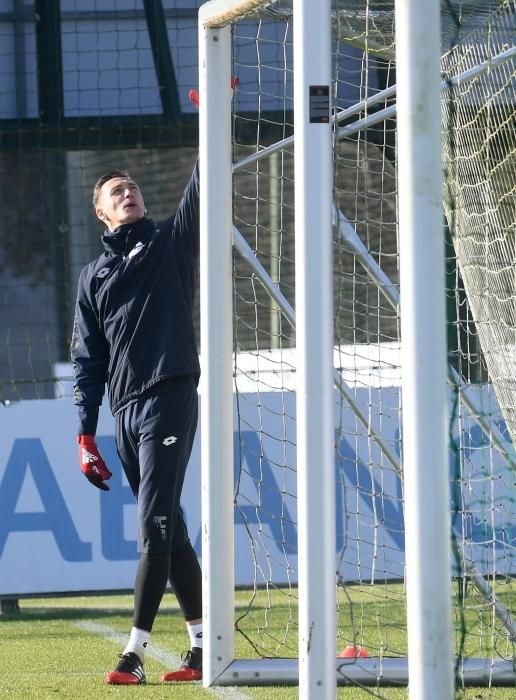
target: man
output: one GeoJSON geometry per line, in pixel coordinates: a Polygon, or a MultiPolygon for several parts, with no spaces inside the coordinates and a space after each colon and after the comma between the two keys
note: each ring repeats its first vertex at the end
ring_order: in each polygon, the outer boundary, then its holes
{"type": "Polygon", "coordinates": [[[110,405],[116,422],[116,445],[127,480],[137,500],[139,562],[135,579],[133,627],[117,667],[105,677],[108,684],[145,684],[144,653],[167,582],[171,582],[186,621],[191,646],[180,669],[163,675],[162,681],[189,681],[202,679],[202,625],[201,570],[188,536],[179,500],[197,423],[197,387],[200,371],[192,316],[199,245],[199,177],[196,165],[175,215],[156,226],[147,216],[140,188],[125,171],[113,171],[102,176],[95,185],[93,199],[96,215],[108,228],[102,236],[104,252],[82,270],[79,281],[71,353],[75,377],[74,400],[79,412],[78,437],[81,469],[90,483],[107,492],[110,473],[96,446],[95,437],[99,409],[107,382],[110,405]]]}

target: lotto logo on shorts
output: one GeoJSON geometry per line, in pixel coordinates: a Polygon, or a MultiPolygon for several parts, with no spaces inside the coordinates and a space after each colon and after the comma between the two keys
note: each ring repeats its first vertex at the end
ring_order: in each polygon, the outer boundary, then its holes
{"type": "Polygon", "coordinates": [[[165,438],[162,443],[163,445],[168,446],[173,444],[177,441],[177,437],[172,435],[165,438]]]}

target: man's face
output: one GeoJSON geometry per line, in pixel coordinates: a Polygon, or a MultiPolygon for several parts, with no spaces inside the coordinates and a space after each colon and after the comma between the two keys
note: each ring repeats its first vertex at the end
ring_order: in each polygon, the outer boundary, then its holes
{"type": "Polygon", "coordinates": [[[121,177],[116,177],[105,182],[101,188],[97,202],[96,211],[97,217],[105,223],[111,231],[123,224],[132,223],[142,218],[145,213],[145,207],[142,195],[138,186],[133,180],[121,177]]]}

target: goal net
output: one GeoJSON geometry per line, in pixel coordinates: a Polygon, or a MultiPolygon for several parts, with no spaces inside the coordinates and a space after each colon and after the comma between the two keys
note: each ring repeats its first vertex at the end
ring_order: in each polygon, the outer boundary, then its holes
{"type": "MultiPolygon", "coordinates": [[[[448,228],[447,278],[450,399],[450,490],[452,514],[456,684],[513,684],[515,627],[510,603],[515,567],[512,527],[514,516],[514,330],[515,326],[514,227],[514,52],[510,44],[516,16],[514,2],[477,2],[442,3],[442,130],[445,178],[443,210],[448,228]]],[[[393,0],[343,1],[333,3],[334,195],[334,302],[336,561],[338,650],[359,644],[370,658],[337,659],[337,682],[369,685],[406,683],[406,622],[401,411],[400,321],[399,312],[394,5],[393,0]]],[[[240,79],[233,103],[234,341],[236,582],[240,571],[251,570],[254,582],[246,605],[235,612],[237,658],[295,658],[298,652],[297,623],[296,376],[295,317],[292,3],[275,1],[245,14],[232,24],[232,74],[240,79]]]]}

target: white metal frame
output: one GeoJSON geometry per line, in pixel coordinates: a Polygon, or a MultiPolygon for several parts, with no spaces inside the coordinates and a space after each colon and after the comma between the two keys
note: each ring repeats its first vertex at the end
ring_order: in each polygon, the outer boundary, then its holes
{"type": "MultiPolygon", "coordinates": [[[[317,5],[307,0],[295,0],[295,50],[296,148],[297,311],[298,393],[304,399],[298,402],[297,438],[299,510],[299,643],[300,685],[310,697],[331,698],[335,696],[336,621],[335,616],[335,502],[333,476],[333,334],[331,249],[332,235],[332,161],[330,107],[331,55],[330,0],[317,5]],[[327,119],[311,121],[309,86],[322,86],[327,88],[327,119]],[[318,171],[322,187],[312,188],[308,173],[318,171]]],[[[226,23],[262,3],[214,0],[203,5],[199,13],[200,155],[201,209],[201,288],[202,386],[207,388],[201,392],[203,545],[203,599],[205,632],[204,683],[209,685],[222,675],[233,658],[233,488],[231,355],[232,351],[231,242],[232,225],[230,83],[230,30],[226,23]]]]}
{"type": "Polygon", "coordinates": [[[398,1],[395,8],[396,32],[399,235],[400,239],[400,295],[404,492],[408,646],[410,698],[420,700],[446,700],[454,697],[454,679],[452,661],[451,562],[451,540],[448,483],[448,446],[444,231],[443,227],[440,98],[440,0],[398,1]]]}
{"type": "Polygon", "coordinates": [[[234,658],[233,456],[232,353],[233,349],[232,308],[232,184],[231,161],[231,60],[230,27],[210,28],[202,21],[208,10],[206,4],[199,11],[199,94],[201,107],[199,117],[200,211],[200,259],[201,359],[201,438],[203,545],[202,549],[204,642],[203,675],[205,686],[213,683],[234,658]]]}
{"type": "MultiPolygon", "coordinates": [[[[339,685],[357,682],[376,685],[380,676],[385,683],[407,683],[407,662],[402,659],[360,659],[351,663],[335,658],[335,622],[333,452],[332,366],[331,257],[331,155],[330,126],[307,123],[307,85],[329,83],[329,56],[308,59],[301,48],[295,49],[296,161],[297,306],[298,391],[310,400],[298,402],[299,541],[300,646],[298,659],[234,660],[233,479],[231,242],[234,235],[236,248],[248,259],[251,251],[232,225],[230,43],[229,22],[263,4],[263,0],[212,0],[201,7],[199,17],[201,236],[202,429],[204,656],[204,685],[299,683],[301,696],[327,698],[334,696],[333,669],[339,685]],[[304,165],[320,173],[322,186],[316,194],[305,179],[304,165]],[[308,517],[316,512],[317,542],[310,543],[308,517]],[[302,279],[311,291],[308,299],[302,279]],[[318,469],[309,469],[315,458],[318,469]],[[315,445],[308,437],[317,434],[315,445]]],[[[397,2],[398,60],[406,67],[398,91],[398,119],[407,137],[401,144],[400,190],[411,192],[399,205],[402,230],[402,289],[404,364],[409,370],[404,379],[405,495],[409,502],[405,517],[417,524],[407,532],[407,562],[409,586],[409,617],[418,622],[409,625],[411,698],[447,698],[453,693],[448,498],[447,488],[446,347],[444,336],[444,261],[441,199],[440,134],[436,108],[439,103],[438,1],[417,0],[413,3],[397,2]],[[435,527],[426,529],[417,525],[429,512],[435,527]],[[424,609],[424,601],[433,601],[430,613],[424,609]],[[418,128],[424,115],[428,130],[418,128]],[[420,83],[422,74],[429,84],[423,89],[420,83]],[[425,402],[418,397],[426,390],[425,402]]],[[[299,47],[312,45],[316,36],[329,41],[330,0],[322,4],[295,0],[294,11],[307,14],[295,23],[294,43],[299,47]]],[[[479,684],[491,682],[494,667],[488,660],[470,659],[461,668],[464,681],[479,684]]],[[[273,282],[258,274],[291,322],[296,322],[292,308],[279,296],[273,282]]],[[[497,661],[497,683],[513,682],[512,664],[497,661]]],[[[282,148],[286,142],[266,150],[272,153],[282,148]]],[[[252,159],[269,155],[264,151],[252,159]]]]}
{"type": "Polygon", "coordinates": [[[299,661],[299,684],[302,697],[328,699],[335,697],[336,617],[335,546],[334,410],[333,403],[333,294],[332,227],[333,170],[332,159],[332,129],[330,121],[331,53],[331,0],[294,0],[294,132],[296,136],[294,145],[295,177],[296,348],[297,368],[296,396],[298,527],[299,661]],[[311,116],[310,90],[328,91],[327,122],[314,122],[311,116]],[[314,172],[319,183],[314,188],[314,172]]]}

